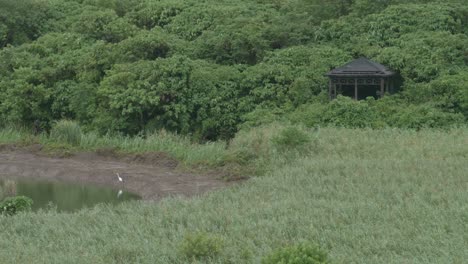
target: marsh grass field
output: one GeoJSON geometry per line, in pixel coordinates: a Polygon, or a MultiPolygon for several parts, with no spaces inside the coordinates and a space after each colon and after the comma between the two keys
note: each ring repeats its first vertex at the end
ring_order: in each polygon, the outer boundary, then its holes
{"type": "MultiPolygon", "coordinates": [[[[279,248],[305,242],[315,244],[328,253],[331,263],[465,263],[468,258],[468,129],[434,130],[360,129],[324,128],[317,130],[300,130],[311,138],[303,142],[300,148],[280,149],[274,135],[284,127],[269,126],[238,134],[230,145],[216,148],[216,144],[186,150],[201,154],[195,157],[212,162],[218,158],[233,159],[233,153],[253,161],[249,166],[264,166],[263,175],[254,177],[238,185],[189,199],[168,198],[156,203],[140,201],[127,203],[114,207],[103,205],[71,214],[44,211],[36,213],[22,213],[12,217],[0,216],[0,263],[260,263],[263,258],[279,248]]],[[[2,132],[2,142],[14,140],[15,135],[2,132]]],[[[127,147],[132,149],[136,143],[128,143],[127,147]]]]}

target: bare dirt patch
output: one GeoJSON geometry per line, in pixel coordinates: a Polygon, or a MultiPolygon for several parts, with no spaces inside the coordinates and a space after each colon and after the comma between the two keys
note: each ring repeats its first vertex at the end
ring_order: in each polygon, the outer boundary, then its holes
{"type": "Polygon", "coordinates": [[[216,189],[228,186],[233,184],[221,179],[219,175],[186,172],[177,168],[178,162],[164,153],[130,154],[120,154],[112,150],[102,150],[95,152],[73,154],[66,157],[52,157],[39,153],[40,147],[31,149],[25,148],[17,148],[11,145],[2,145],[0,149],[0,178],[7,177],[38,179],[56,181],[61,181],[108,186],[118,189],[123,189],[138,194],[145,200],[157,200],[169,196],[192,196],[216,189]],[[119,183],[115,173],[119,173],[124,180],[123,184],[119,183]]]}

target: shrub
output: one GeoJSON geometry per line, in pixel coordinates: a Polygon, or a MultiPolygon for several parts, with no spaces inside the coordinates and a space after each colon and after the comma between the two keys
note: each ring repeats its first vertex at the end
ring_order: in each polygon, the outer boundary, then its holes
{"type": "Polygon", "coordinates": [[[318,144],[316,140],[318,136],[318,129],[313,132],[306,129],[301,125],[293,125],[286,123],[275,122],[273,123],[253,128],[248,128],[240,130],[236,135],[234,139],[230,141],[227,152],[225,156],[225,162],[238,164],[245,168],[247,173],[251,173],[257,175],[263,175],[268,171],[273,170],[271,161],[275,160],[275,167],[280,165],[281,162],[289,163],[300,156],[307,154],[311,151],[317,150],[318,144]]]}
{"type": "Polygon", "coordinates": [[[19,196],[15,197],[10,197],[6,198],[1,202],[0,203],[0,214],[5,214],[11,216],[17,214],[18,212],[31,210],[32,205],[33,203],[32,199],[29,198],[24,196],[19,196]]]}
{"type": "Polygon", "coordinates": [[[240,129],[246,129],[254,127],[256,127],[273,123],[280,120],[280,117],[286,112],[282,109],[278,108],[271,109],[258,107],[254,110],[253,111],[246,114],[242,117],[243,121],[244,122],[239,125],[240,129]]]}
{"type": "Polygon", "coordinates": [[[279,135],[275,136],[272,140],[274,144],[277,148],[281,150],[300,149],[304,149],[305,147],[311,140],[309,136],[306,132],[295,126],[290,126],[285,128],[281,131],[279,135]]]}
{"type": "Polygon", "coordinates": [[[418,129],[425,128],[448,128],[456,126],[460,126],[467,122],[462,113],[454,111],[445,111],[433,103],[417,104],[410,104],[399,96],[390,96],[377,100],[370,98],[360,101],[355,101],[350,98],[340,96],[327,105],[323,105],[315,103],[301,106],[295,111],[286,116],[294,124],[303,124],[308,127],[312,127],[320,125],[332,125],[340,127],[355,128],[362,128],[366,127],[377,128],[392,127],[418,129]]]}
{"type": "Polygon", "coordinates": [[[79,125],[74,121],[66,120],[62,120],[57,122],[56,122],[52,128],[50,135],[50,138],[55,141],[62,143],[66,143],[75,146],[80,144],[82,135],[81,129],[79,125]]]}
{"type": "Polygon", "coordinates": [[[320,125],[332,125],[340,127],[354,128],[373,127],[375,128],[383,126],[382,122],[381,114],[373,109],[373,105],[377,102],[372,98],[367,98],[366,100],[356,101],[351,98],[343,96],[338,96],[338,98],[327,104],[315,103],[303,105],[287,116],[291,122],[303,124],[309,127],[314,127],[320,125]]]}
{"type": "Polygon", "coordinates": [[[426,104],[422,105],[410,105],[404,108],[400,108],[394,115],[388,118],[390,123],[394,126],[402,128],[420,129],[423,128],[449,128],[455,126],[461,126],[465,121],[464,116],[460,113],[448,113],[443,111],[439,109],[426,104]]]}
{"type": "Polygon", "coordinates": [[[327,107],[326,111],[323,113],[321,118],[323,123],[327,124],[331,124],[342,127],[357,128],[369,127],[373,127],[373,124],[377,122],[380,118],[379,113],[375,112],[371,107],[374,100],[375,99],[369,98],[364,101],[356,101],[348,97],[338,96],[338,98],[330,103],[327,107]]]}
{"type": "Polygon", "coordinates": [[[180,250],[183,255],[189,259],[200,259],[213,258],[219,255],[223,248],[223,241],[220,237],[206,233],[202,232],[195,233],[186,235],[181,245],[180,250]]]}
{"type": "Polygon", "coordinates": [[[292,246],[284,248],[279,249],[273,252],[269,255],[262,259],[262,264],[323,264],[330,263],[327,258],[327,254],[318,248],[309,244],[299,244],[301,245],[292,246]]]}

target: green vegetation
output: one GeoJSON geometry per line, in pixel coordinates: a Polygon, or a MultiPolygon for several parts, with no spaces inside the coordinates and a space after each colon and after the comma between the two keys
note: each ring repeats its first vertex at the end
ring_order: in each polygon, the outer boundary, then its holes
{"type": "Polygon", "coordinates": [[[310,138],[309,135],[299,129],[300,128],[294,127],[287,127],[280,132],[280,134],[272,139],[274,144],[279,148],[284,150],[285,149],[292,149],[290,148],[296,149],[303,148],[301,147],[308,145],[306,144],[310,142],[310,138]]]}
{"type": "Polygon", "coordinates": [[[299,125],[285,125],[277,123],[262,126],[255,129],[246,129],[239,132],[237,136],[228,142],[223,141],[211,142],[200,144],[192,142],[190,138],[173,134],[164,130],[133,137],[114,135],[99,136],[95,133],[81,133],[78,125],[71,121],[60,121],[54,126],[50,135],[45,133],[35,136],[24,129],[0,129],[0,144],[13,144],[19,147],[27,147],[34,144],[39,144],[43,146],[42,151],[55,155],[65,154],[82,151],[113,151],[123,153],[136,153],[165,152],[182,163],[185,167],[205,169],[224,168],[227,175],[239,176],[240,174],[257,175],[264,174],[269,168],[271,162],[278,157],[288,155],[292,159],[302,154],[310,152],[314,148],[313,139],[319,132],[299,125]]]}
{"type": "Polygon", "coordinates": [[[328,104],[314,103],[298,107],[295,111],[277,119],[288,120],[311,127],[320,125],[324,126],[331,125],[342,127],[359,128],[371,127],[374,128],[383,128],[391,126],[402,128],[416,129],[427,128],[448,128],[466,125],[465,117],[459,113],[451,113],[426,105],[408,105],[404,106],[399,103],[394,102],[394,98],[386,98],[379,100],[372,98],[357,102],[350,98],[342,96],[328,104]]]}
{"type": "Polygon", "coordinates": [[[344,263],[461,263],[468,258],[466,247],[468,228],[466,177],[468,170],[468,7],[465,0],[230,0],[0,0],[0,144],[43,145],[45,151],[75,151],[108,149],[123,152],[166,152],[188,167],[215,168],[235,174],[263,176],[251,178],[247,183],[192,199],[165,199],[159,203],[133,202],[114,207],[104,205],[71,214],[62,214],[54,211],[26,212],[10,217],[0,213],[0,263],[275,263],[301,261],[344,263]],[[327,93],[328,81],[324,73],[362,55],[389,66],[402,76],[402,84],[397,94],[357,101],[341,96],[329,103],[327,93]]]}
{"type": "Polygon", "coordinates": [[[31,128],[36,121],[48,132],[57,120],[76,120],[84,131],[108,134],[136,135],[162,129],[201,141],[232,138],[245,123],[252,124],[264,118],[292,115],[296,121],[311,126],[330,124],[349,127],[399,127],[403,128],[444,127],[467,123],[468,113],[468,8],[464,0],[417,0],[405,1],[335,0],[326,2],[315,0],[268,1],[262,0],[208,1],[186,0],[0,0],[0,123],[31,128]],[[389,66],[401,74],[404,81],[399,94],[375,101],[356,102],[342,99],[329,105],[326,96],[327,78],[322,75],[329,70],[359,56],[366,56],[389,66]]]}
{"type": "Polygon", "coordinates": [[[327,260],[327,254],[323,252],[315,247],[309,244],[302,244],[300,245],[287,247],[276,251],[262,260],[262,264],[324,264],[329,263],[327,260]]]}
{"type": "Polygon", "coordinates": [[[79,145],[81,142],[82,137],[82,133],[80,127],[76,122],[66,120],[62,120],[53,125],[52,130],[51,128],[50,138],[57,142],[60,142],[72,145],[73,146],[79,145]]]}
{"type": "Polygon", "coordinates": [[[211,167],[221,166],[223,162],[223,158],[226,154],[226,142],[214,142],[202,144],[193,143],[189,138],[175,135],[164,130],[135,137],[112,135],[99,136],[97,133],[83,133],[79,134],[80,129],[76,123],[67,121],[59,123],[67,124],[61,131],[57,131],[48,135],[44,133],[35,136],[25,129],[18,129],[12,128],[0,129],[0,144],[14,144],[20,147],[35,144],[40,144],[44,146],[44,151],[53,153],[62,151],[67,152],[112,150],[127,153],[165,152],[189,166],[205,165],[211,167]],[[78,134],[80,140],[77,142],[78,134]],[[70,136],[71,140],[66,139],[70,136]]]}
{"type": "Polygon", "coordinates": [[[203,260],[212,259],[218,256],[222,252],[223,248],[223,241],[218,237],[205,233],[195,233],[193,234],[187,234],[181,244],[180,248],[181,254],[186,256],[188,260],[203,260]]]}
{"type": "Polygon", "coordinates": [[[2,200],[4,201],[0,201],[0,215],[4,215],[11,216],[15,215],[20,212],[30,211],[32,206],[33,202],[30,198],[23,196],[18,196],[16,197],[7,197],[2,200]]]}
{"type": "MultiPolygon", "coordinates": [[[[265,176],[253,178],[244,184],[191,199],[166,199],[156,204],[149,202],[133,202],[116,206],[101,206],[71,214],[62,214],[54,212],[24,213],[13,217],[0,217],[2,236],[0,240],[0,262],[51,263],[105,263],[129,260],[144,263],[185,263],[187,256],[180,249],[187,244],[187,235],[200,233],[221,239],[224,243],[218,254],[204,263],[258,263],[278,250],[300,242],[315,244],[328,254],[329,260],[334,263],[461,263],[468,258],[466,247],[468,194],[466,190],[466,173],[468,169],[468,129],[434,130],[423,129],[419,131],[395,129],[372,130],[368,129],[321,128],[318,137],[315,131],[308,135],[315,139],[309,143],[311,151],[285,165],[284,161],[288,156],[276,156],[269,165],[271,169],[265,176]],[[43,249],[44,240],[52,250],[43,249]]],[[[249,153],[274,153],[276,148],[260,136],[251,140],[244,135],[275,134],[285,128],[271,127],[241,133],[241,138],[236,139],[237,146],[254,147],[249,153]]]]}
{"type": "Polygon", "coordinates": [[[31,210],[33,202],[30,198],[23,196],[16,196],[17,187],[15,182],[10,180],[6,180],[5,183],[0,185],[0,215],[13,216],[20,212],[29,211],[31,210]]]}

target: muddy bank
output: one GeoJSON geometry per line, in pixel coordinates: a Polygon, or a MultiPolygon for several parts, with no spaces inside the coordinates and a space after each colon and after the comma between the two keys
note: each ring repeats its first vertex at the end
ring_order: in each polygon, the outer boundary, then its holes
{"type": "Polygon", "coordinates": [[[212,173],[202,174],[187,172],[177,168],[178,162],[163,153],[155,153],[124,155],[110,150],[101,150],[94,153],[80,153],[58,157],[53,157],[41,153],[40,146],[33,146],[25,148],[18,148],[14,146],[2,145],[0,149],[0,178],[21,178],[38,179],[54,181],[61,181],[108,186],[118,189],[123,189],[138,194],[145,200],[157,200],[169,196],[183,196],[188,197],[234,184],[224,181],[220,176],[212,173]],[[125,180],[123,184],[118,181],[116,172],[125,180]]]}

